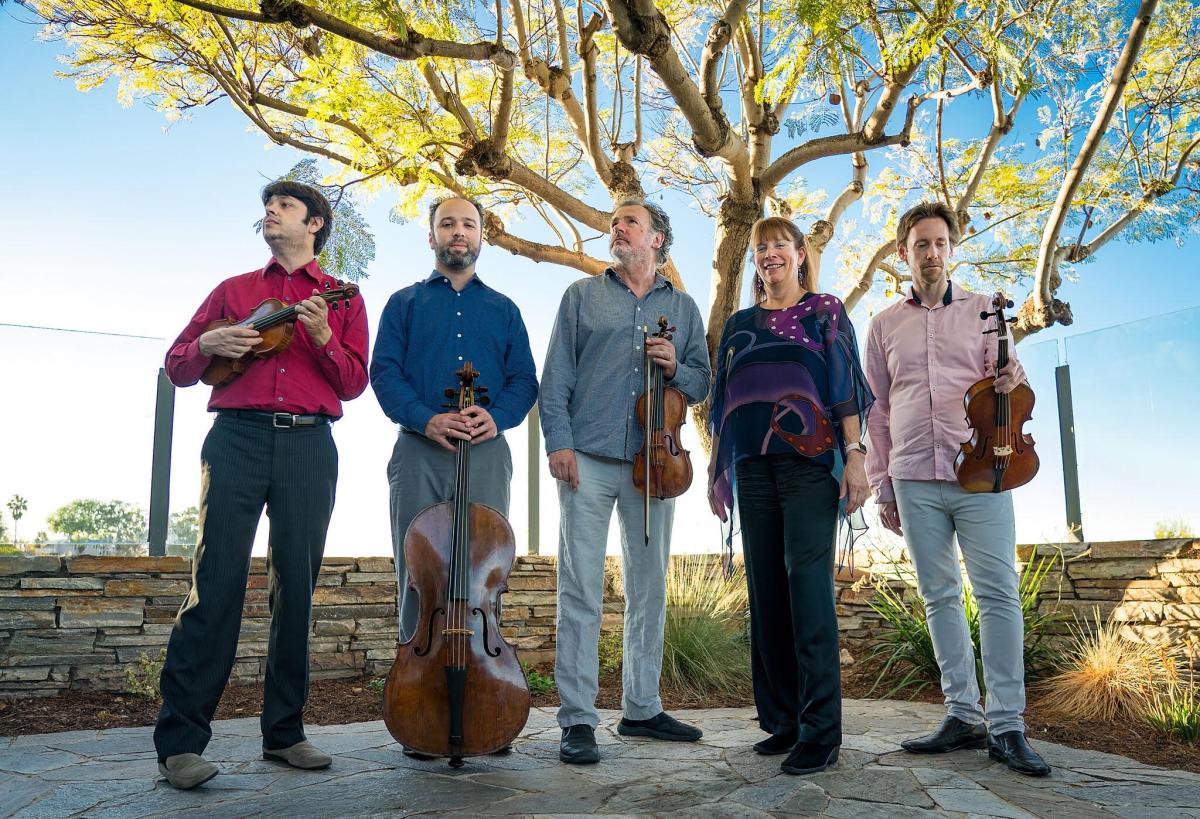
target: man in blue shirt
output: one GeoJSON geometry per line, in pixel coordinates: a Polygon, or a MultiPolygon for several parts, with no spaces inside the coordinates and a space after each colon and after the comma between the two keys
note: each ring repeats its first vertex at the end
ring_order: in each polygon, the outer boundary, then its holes
{"type": "Polygon", "coordinates": [[[471,440],[471,503],[484,503],[508,515],[512,466],[510,451],[502,433],[522,423],[538,396],[536,372],[523,319],[513,301],[481,282],[474,269],[481,247],[483,209],[477,202],[454,196],[431,203],[429,245],[435,252],[435,271],[427,278],[394,293],[383,311],[370,369],[372,388],[385,414],[401,427],[388,468],[392,536],[398,582],[399,639],[402,643],[412,637],[419,612],[417,596],[409,587],[403,544],[409,524],[424,508],[451,499],[454,493],[456,440],[471,440]],[[488,388],[488,406],[474,405],[461,412],[443,409],[446,388],[457,386],[457,372],[469,360],[480,374],[475,384],[488,388]]]}
{"type": "Polygon", "coordinates": [[[562,704],[557,716],[562,732],[560,760],[572,764],[594,763],[600,759],[593,731],[597,725],[598,658],[607,535],[614,504],[621,523],[625,601],[623,644],[623,715],[617,733],[679,741],[697,741],[702,733],[664,713],[659,693],[665,616],[665,586],[674,500],[651,500],[649,532],[644,532],[643,494],[632,483],[634,460],[645,437],[633,410],[644,381],[642,349],[663,372],[667,385],[678,389],[693,405],[708,395],[711,373],[702,320],[695,302],[656,271],[666,260],[672,237],[668,216],[654,204],[628,199],[613,211],[609,236],[613,266],[600,275],[572,283],[564,295],[553,330],[543,376],[540,416],[552,475],[558,480],[561,520],[559,551],[556,679],[562,704]],[[676,329],[672,340],[644,336],[664,314],[676,329]]]}

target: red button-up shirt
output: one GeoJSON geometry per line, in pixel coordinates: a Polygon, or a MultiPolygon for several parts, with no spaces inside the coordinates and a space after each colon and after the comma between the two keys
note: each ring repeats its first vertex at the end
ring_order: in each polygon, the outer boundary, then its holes
{"type": "MultiPolygon", "coordinates": [[[[213,387],[208,410],[243,409],[302,414],[322,413],[336,418],[343,415],[341,401],[358,397],[367,387],[368,326],[362,297],[353,298],[327,314],[332,337],[324,347],[318,348],[298,321],[291,344],[280,354],[252,362],[244,373],[225,386],[213,387]]],[[[225,280],[212,291],[166,354],[165,368],[170,381],[179,388],[197,384],[212,357],[201,354],[198,340],[212,322],[226,317],[244,321],[263,300],[274,297],[289,306],[310,297],[314,289],[323,292],[339,285],[321,269],[316,260],[290,273],[272,257],[264,268],[225,280]]]]}
{"type": "MultiPolygon", "coordinates": [[[[996,325],[993,319],[982,320],[979,313],[991,310],[991,299],[950,282],[943,300],[927,306],[911,296],[884,309],[872,319],[867,336],[865,370],[868,383],[877,400],[866,422],[869,436],[866,472],[879,502],[895,501],[891,479],[955,481],[954,464],[960,444],[970,439],[964,405],[965,392],[977,381],[995,374],[997,335],[983,333],[996,325]]],[[[1026,379],[1010,341],[1008,354],[1017,382],[1026,379]]]]}

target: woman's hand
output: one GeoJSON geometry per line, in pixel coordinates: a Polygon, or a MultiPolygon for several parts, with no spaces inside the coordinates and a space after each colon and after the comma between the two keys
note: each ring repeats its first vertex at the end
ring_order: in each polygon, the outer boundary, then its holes
{"type": "Polygon", "coordinates": [[[851,514],[861,508],[870,494],[868,483],[865,472],[865,456],[856,449],[847,454],[847,459],[841,480],[839,500],[846,499],[846,513],[851,514]]]}

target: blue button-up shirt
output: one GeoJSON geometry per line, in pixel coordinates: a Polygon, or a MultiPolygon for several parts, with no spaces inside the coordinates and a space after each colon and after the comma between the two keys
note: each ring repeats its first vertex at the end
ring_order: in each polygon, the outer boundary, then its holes
{"type": "Polygon", "coordinates": [[[711,373],[702,319],[693,298],[675,288],[659,274],[649,292],[639,299],[610,267],[604,274],[573,282],[562,299],[545,360],[540,399],[540,418],[547,452],[570,449],[597,456],[633,461],[643,444],[644,434],[634,412],[636,400],[644,389],[643,356],[644,329],[657,333],[657,321],[663,314],[676,329],[672,341],[676,349],[677,373],[667,384],[683,393],[692,405],[707,397],[711,373]]]}
{"type": "Polygon", "coordinates": [[[444,390],[457,384],[456,372],[469,360],[480,374],[475,384],[488,388],[490,403],[486,407],[501,432],[521,424],[537,398],[537,379],[526,328],[518,308],[510,299],[473,277],[461,291],[454,291],[449,279],[435,271],[429,278],[393,293],[383,312],[370,366],[370,378],[376,397],[387,417],[408,429],[422,434],[432,416],[447,411],[444,390]]]}

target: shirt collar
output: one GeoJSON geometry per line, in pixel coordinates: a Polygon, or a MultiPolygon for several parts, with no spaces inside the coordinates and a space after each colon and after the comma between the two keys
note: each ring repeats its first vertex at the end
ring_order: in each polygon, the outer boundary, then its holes
{"type": "Polygon", "coordinates": [[[273,256],[272,256],[264,267],[262,272],[264,279],[268,273],[277,273],[284,275],[303,273],[318,283],[322,283],[326,277],[316,258],[312,259],[309,263],[298,268],[294,271],[287,271],[283,265],[273,256]]]}
{"type": "MultiPolygon", "coordinates": [[[[953,300],[964,298],[964,292],[960,289],[955,293],[956,286],[953,281],[948,281],[948,285],[941,300],[941,306],[949,306],[953,300]]],[[[910,286],[910,295],[909,302],[918,306],[923,306],[921,301],[914,290],[910,286]]]]}
{"type": "MultiPolygon", "coordinates": [[[[651,290],[657,289],[661,287],[674,287],[670,280],[665,277],[656,270],[654,284],[651,290]]],[[[616,270],[611,266],[604,269],[604,274],[623,286],[625,286],[616,270]]]]}
{"type": "MultiPolygon", "coordinates": [[[[430,275],[424,282],[427,285],[438,283],[444,283],[448,286],[451,286],[449,279],[442,273],[434,269],[430,275]]],[[[476,272],[467,283],[465,289],[477,284],[486,289],[491,289],[481,279],[476,272]]]]}

